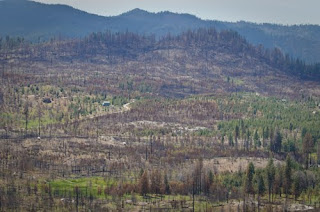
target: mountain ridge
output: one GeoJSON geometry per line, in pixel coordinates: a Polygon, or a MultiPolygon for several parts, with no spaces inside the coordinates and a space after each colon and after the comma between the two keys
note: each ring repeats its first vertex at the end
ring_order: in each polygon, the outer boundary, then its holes
{"type": "Polygon", "coordinates": [[[257,24],[243,21],[235,22],[226,22],[214,20],[203,20],[194,15],[174,13],[168,11],[153,13],[137,8],[119,15],[106,17],[88,13],[65,5],[49,5],[31,1],[21,0],[10,1],[9,0],[0,1],[0,36],[22,36],[29,40],[37,41],[44,40],[59,36],[73,38],[83,37],[93,32],[109,31],[118,32],[130,31],[132,32],[146,35],[153,34],[157,37],[161,37],[167,35],[168,33],[176,35],[188,30],[192,30],[200,28],[215,28],[218,30],[232,30],[237,32],[251,43],[255,45],[262,45],[267,48],[278,48],[293,57],[302,59],[309,63],[313,63],[320,62],[320,26],[314,25],[278,25],[265,23],[263,24],[257,24]]]}

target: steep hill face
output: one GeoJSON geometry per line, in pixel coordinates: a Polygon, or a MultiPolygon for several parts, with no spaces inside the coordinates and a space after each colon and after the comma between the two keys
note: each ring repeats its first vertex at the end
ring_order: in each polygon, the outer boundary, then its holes
{"type": "Polygon", "coordinates": [[[258,24],[243,22],[234,23],[215,21],[206,21],[188,14],[178,14],[169,12],[151,13],[138,9],[113,17],[103,17],[86,13],[65,5],[47,5],[25,0],[4,0],[0,2],[0,36],[23,36],[34,41],[43,40],[58,36],[75,38],[82,37],[92,32],[111,30],[113,32],[122,32],[129,31],[145,35],[154,34],[158,37],[164,36],[169,33],[176,35],[189,29],[208,28],[214,27],[219,30],[230,29],[236,31],[251,43],[256,44],[261,44],[268,48],[278,47],[278,48],[294,57],[300,58],[310,63],[320,62],[320,26],[309,25],[293,26],[287,26],[268,24],[258,24]]]}

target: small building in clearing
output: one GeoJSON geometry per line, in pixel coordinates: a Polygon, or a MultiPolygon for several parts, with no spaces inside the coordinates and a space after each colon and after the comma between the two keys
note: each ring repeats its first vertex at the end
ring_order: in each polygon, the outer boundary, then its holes
{"type": "Polygon", "coordinates": [[[104,101],[102,104],[102,106],[110,106],[110,102],[108,101],[104,101]]]}

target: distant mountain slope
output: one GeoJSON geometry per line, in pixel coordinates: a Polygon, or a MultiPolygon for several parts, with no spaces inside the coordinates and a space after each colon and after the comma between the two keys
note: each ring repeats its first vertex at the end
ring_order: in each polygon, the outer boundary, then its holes
{"type": "Polygon", "coordinates": [[[320,26],[312,25],[286,26],[270,24],[257,24],[245,22],[232,23],[228,22],[202,20],[192,15],[186,14],[178,14],[169,12],[151,13],[139,9],[135,9],[131,11],[118,16],[110,17],[103,17],[86,13],[68,6],[60,5],[48,5],[22,0],[5,0],[0,2],[0,35],[4,36],[8,35],[13,36],[23,36],[30,40],[47,39],[54,36],[73,37],[82,37],[91,32],[104,31],[109,30],[114,32],[119,31],[130,31],[142,34],[154,34],[158,37],[166,35],[167,33],[176,34],[180,33],[189,29],[194,29],[206,27],[214,27],[219,30],[226,29],[235,30],[253,44],[261,44],[268,48],[272,48],[277,47],[284,52],[296,57],[303,59],[311,63],[320,62],[320,26]]]}
{"type": "Polygon", "coordinates": [[[106,18],[80,11],[68,6],[60,5],[49,5],[23,0],[5,0],[0,2],[0,35],[4,36],[8,35],[13,36],[23,36],[28,39],[34,40],[38,40],[39,38],[47,40],[49,38],[56,36],[78,37],[86,35],[91,32],[104,30],[107,28],[106,23],[106,18]]]}
{"type": "Polygon", "coordinates": [[[236,23],[225,23],[226,28],[229,28],[236,31],[241,35],[245,37],[248,41],[254,44],[261,44],[267,48],[272,48],[277,47],[284,52],[289,54],[292,56],[303,59],[310,63],[320,62],[320,26],[312,25],[302,25],[286,26],[270,24],[256,24],[244,22],[240,22],[236,23]]]}

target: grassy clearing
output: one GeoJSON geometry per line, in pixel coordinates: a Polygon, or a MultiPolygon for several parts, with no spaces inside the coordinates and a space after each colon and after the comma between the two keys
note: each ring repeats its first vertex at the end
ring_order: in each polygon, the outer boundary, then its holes
{"type": "Polygon", "coordinates": [[[89,194],[96,198],[100,198],[105,197],[104,192],[104,188],[109,188],[113,186],[116,186],[118,182],[114,179],[112,178],[94,177],[90,177],[92,178],[88,178],[66,179],[62,179],[56,180],[49,182],[50,188],[59,192],[71,192],[71,193],[75,192],[76,187],[80,190],[80,193],[91,193],[89,194]]]}

